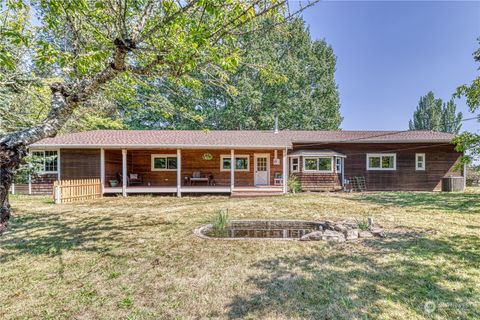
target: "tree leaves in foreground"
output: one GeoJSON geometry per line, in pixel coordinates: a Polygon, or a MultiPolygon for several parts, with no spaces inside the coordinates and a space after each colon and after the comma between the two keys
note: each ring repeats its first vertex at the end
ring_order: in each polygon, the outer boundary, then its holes
{"type": "MultiPolygon", "coordinates": [[[[257,29],[259,18],[269,18],[281,24],[287,14],[286,1],[278,0],[261,1],[232,0],[228,1],[220,0],[162,1],[146,0],[130,1],[126,0],[112,1],[85,0],[75,1],[52,0],[45,1],[0,0],[0,55],[1,67],[8,73],[15,73],[18,64],[23,64],[28,75],[28,65],[34,65],[43,77],[57,77],[62,79],[50,85],[50,98],[46,117],[26,129],[3,134],[0,139],[0,233],[5,230],[10,216],[10,206],[8,202],[8,193],[15,171],[26,154],[26,146],[46,137],[55,136],[81,105],[85,105],[108,84],[113,83],[121,76],[128,78],[133,82],[146,79],[166,78],[172,81],[188,81],[190,73],[213,66],[226,71],[235,69],[239,64],[238,47],[238,32],[252,33],[257,29]],[[32,19],[21,19],[19,24],[4,17],[36,15],[36,26],[31,25],[32,19]],[[17,61],[13,49],[17,45],[29,58],[17,61]]],[[[14,81],[17,86],[17,90],[21,88],[18,81],[14,81]]]]}
{"type": "Polygon", "coordinates": [[[277,26],[271,19],[264,19],[260,27],[264,31],[240,36],[239,55],[242,59],[238,68],[228,74],[226,83],[220,80],[224,75],[214,68],[194,73],[192,77],[203,86],[195,86],[194,82],[187,86],[178,84],[167,79],[140,84],[135,88],[130,88],[134,92],[114,98],[122,111],[122,116],[127,126],[136,129],[199,129],[203,128],[218,129],[250,129],[265,130],[274,128],[274,114],[280,116],[280,129],[338,129],[342,120],[339,110],[339,96],[334,77],[336,58],[331,47],[324,41],[313,41],[301,17],[277,26]],[[130,98],[133,93],[136,99],[130,98]]]}
{"type": "MultiPolygon", "coordinates": [[[[462,159],[464,163],[470,163],[476,160],[480,160],[480,135],[476,133],[466,132],[456,137],[454,141],[456,144],[456,149],[461,152],[466,152],[466,156],[462,159]]],[[[458,88],[456,95],[457,97],[464,96],[466,97],[469,108],[472,113],[480,110],[480,75],[469,85],[463,85],[458,88]]],[[[473,53],[474,61],[480,62],[480,48],[473,53]]],[[[480,124],[480,114],[478,117],[478,121],[480,124]]],[[[479,170],[480,166],[476,166],[477,170],[479,170]]],[[[480,45],[480,38],[478,38],[479,43],[480,45]]]]}
{"type": "Polygon", "coordinates": [[[409,125],[409,130],[428,130],[453,133],[457,134],[461,130],[462,112],[456,113],[456,106],[453,100],[451,100],[445,103],[440,99],[435,99],[433,92],[429,91],[426,95],[421,97],[413,116],[413,120],[410,120],[409,125]]]}

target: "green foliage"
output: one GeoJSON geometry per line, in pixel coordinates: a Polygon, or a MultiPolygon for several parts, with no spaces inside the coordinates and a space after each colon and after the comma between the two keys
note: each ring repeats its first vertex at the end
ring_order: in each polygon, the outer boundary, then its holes
{"type": "Polygon", "coordinates": [[[222,237],[227,235],[228,230],[227,229],[230,223],[230,219],[229,217],[228,210],[218,210],[215,216],[212,221],[213,233],[214,235],[219,237],[222,236],[222,237]]]}
{"type": "MultiPolygon", "coordinates": [[[[457,97],[465,96],[467,100],[467,104],[469,107],[471,112],[477,111],[480,106],[480,76],[474,79],[470,85],[465,84],[459,87],[455,95],[457,97]]],[[[473,54],[474,60],[480,63],[480,46],[473,54]]],[[[477,39],[480,45],[480,37],[477,39]]]]}
{"type": "Polygon", "coordinates": [[[301,185],[299,180],[297,176],[293,175],[290,175],[289,179],[288,177],[288,181],[287,184],[290,191],[291,192],[295,194],[301,191],[301,185]]]}
{"type": "MultiPolygon", "coordinates": [[[[128,88],[129,95],[119,95],[115,90],[112,95],[125,118],[125,124],[130,128],[200,129],[204,128],[219,129],[272,129],[274,124],[274,113],[279,114],[281,129],[338,129],[342,119],[339,112],[339,97],[334,77],[336,58],[331,47],[323,41],[313,41],[302,19],[298,18],[283,25],[274,26],[275,21],[271,19],[264,19],[261,24],[262,32],[240,35],[237,57],[241,58],[237,68],[226,71],[221,68],[215,67],[200,69],[192,74],[188,81],[181,82],[164,79],[153,81],[144,81],[128,88]]],[[[130,81],[125,79],[123,87],[130,81]]]]}
{"type": "Polygon", "coordinates": [[[463,116],[461,112],[457,113],[456,110],[456,106],[453,100],[451,100],[445,103],[440,99],[435,99],[433,92],[429,91],[426,95],[421,97],[416,110],[413,116],[413,120],[410,120],[409,125],[409,130],[428,130],[454,133],[458,133],[461,127],[461,122],[463,116]]]}
{"type": "Polygon", "coordinates": [[[455,147],[457,151],[465,153],[465,155],[461,158],[460,165],[463,166],[463,164],[470,164],[474,159],[478,159],[480,156],[480,135],[473,133],[469,132],[465,132],[454,138],[453,142],[456,146],[455,147]]]}
{"type": "MultiPolygon", "coordinates": [[[[39,158],[29,155],[24,157],[22,165],[16,170],[15,175],[15,183],[20,184],[26,184],[29,180],[29,176],[35,177],[43,168],[44,162],[44,158],[39,159],[39,158]]],[[[55,157],[46,157],[45,160],[53,160],[55,157]]]]}
{"type": "MultiPolygon", "coordinates": [[[[154,125],[163,124],[162,118],[175,119],[184,114],[191,106],[170,110],[167,97],[156,101],[159,95],[153,95],[145,107],[142,103],[127,104],[120,110],[123,114],[113,112],[112,93],[122,102],[135,100],[137,93],[153,83],[155,89],[165,83],[193,92],[205,85],[197,75],[209,70],[216,70],[218,82],[227,87],[228,75],[240,65],[239,42],[242,34],[252,34],[259,26],[260,17],[281,25],[287,14],[284,2],[277,0],[260,3],[241,0],[224,1],[218,0],[182,2],[173,0],[159,1],[126,1],[108,2],[91,0],[66,2],[58,0],[25,2],[21,0],[0,0],[0,101],[0,132],[18,131],[40,123],[46,118],[52,106],[49,89],[49,78],[67,85],[68,90],[84,90],[85,84],[99,82],[99,87],[93,86],[86,99],[82,97],[81,104],[64,130],[73,131],[97,128],[124,128],[127,123],[129,127],[148,126],[149,121],[143,122],[143,118],[150,116],[154,125]],[[122,70],[113,79],[99,80],[116,63],[119,59],[122,70]],[[27,76],[29,83],[33,79],[39,79],[38,89],[24,86],[21,76],[27,76]],[[98,102],[102,95],[110,104],[101,102],[100,107],[87,105],[93,101],[98,102]],[[31,12],[35,12],[35,26],[32,25],[31,12]],[[120,48],[125,48],[126,55],[118,54],[120,48]]],[[[203,122],[201,116],[192,116],[192,122],[203,122]]],[[[69,96],[83,92],[69,92],[69,96]]]]}
{"type": "Polygon", "coordinates": [[[368,220],[367,218],[363,218],[361,219],[356,219],[357,224],[359,229],[363,231],[366,231],[370,229],[370,224],[369,226],[368,220]]]}
{"type": "MultiPolygon", "coordinates": [[[[480,159],[480,134],[465,132],[456,138],[454,142],[456,143],[456,149],[461,152],[466,152],[465,156],[462,159],[462,163],[468,164],[480,159]]],[[[480,110],[480,77],[478,77],[472,81],[471,85],[463,85],[458,88],[455,96],[458,97],[465,96],[467,100],[467,103],[472,113],[480,110]]],[[[480,62],[480,48],[473,53],[475,61],[480,62]]],[[[478,122],[480,122],[480,116],[478,116],[478,122]]],[[[478,38],[479,43],[480,45],[480,38],[478,38]]]]}

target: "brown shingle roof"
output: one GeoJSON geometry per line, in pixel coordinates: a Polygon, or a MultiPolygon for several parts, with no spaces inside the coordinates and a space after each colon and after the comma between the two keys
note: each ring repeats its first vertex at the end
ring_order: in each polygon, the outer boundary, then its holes
{"type": "Polygon", "coordinates": [[[116,147],[206,147],[228,148],[232,147],[241,148],[264,147],[276,148],[283,147],[290,147],[295,143],[379,143],[406,143],[410,142],[447,143],[453,139],[453,134],[428,131],[294,131],[286,130],[275,133],[271,131],[223,131],[163,130],[96,130],[69,134],[44,139],[30,146],[34,148],[55,147],[71,148],[116,147]]]}

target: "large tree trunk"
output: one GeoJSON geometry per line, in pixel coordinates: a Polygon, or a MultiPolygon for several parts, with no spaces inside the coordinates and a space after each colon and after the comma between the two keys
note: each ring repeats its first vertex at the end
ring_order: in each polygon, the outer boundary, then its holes
{"type": "Polygon", "coordinates": [[[52,99],[50,111],[46,119],[38,125],[21,131],[10,133],[0,138],[0,231],[0,235],[6,230],[11,214],[8,192],[13,181],[14,172],[22,164],[22,160],[26,155],[27,146],[40,140],[47,137],[55,136],[58,132],[68,120],[79,104],[86,101],[94,94],[98,92],[103,84],[115,78],[122,72],[126,71],[125,61],[127,53],[136,47],[133,42],[116,39],[114,43],[115,47],[111,62],[107,64],[106,68],[102,71],[88,79],[69,84],[56,83],[51,85],[52,99]]]}
{"type": "Polygon", "coordinates": [[[7,148],[3,145],[0,145],[0,164],[1,162],[0,171],[0,236],[4,233],[8,225],[9,220],[11,215],[11,210],[9,200],[9,190],[13,181],[14,171],[19,167],[21,160],[26,154],[26,148],[22,146],[19,146],[15,148],[7,148]]]}

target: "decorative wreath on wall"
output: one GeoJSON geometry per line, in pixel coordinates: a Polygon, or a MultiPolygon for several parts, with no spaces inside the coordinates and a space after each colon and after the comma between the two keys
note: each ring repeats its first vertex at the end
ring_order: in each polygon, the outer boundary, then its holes
{"type": "Polygon", "coordinates": [[[203,160],[207,160],[208,161],[213,159],[213,157],[211,153],[207,152],[203,154],[202,158],[203,160]]]}

